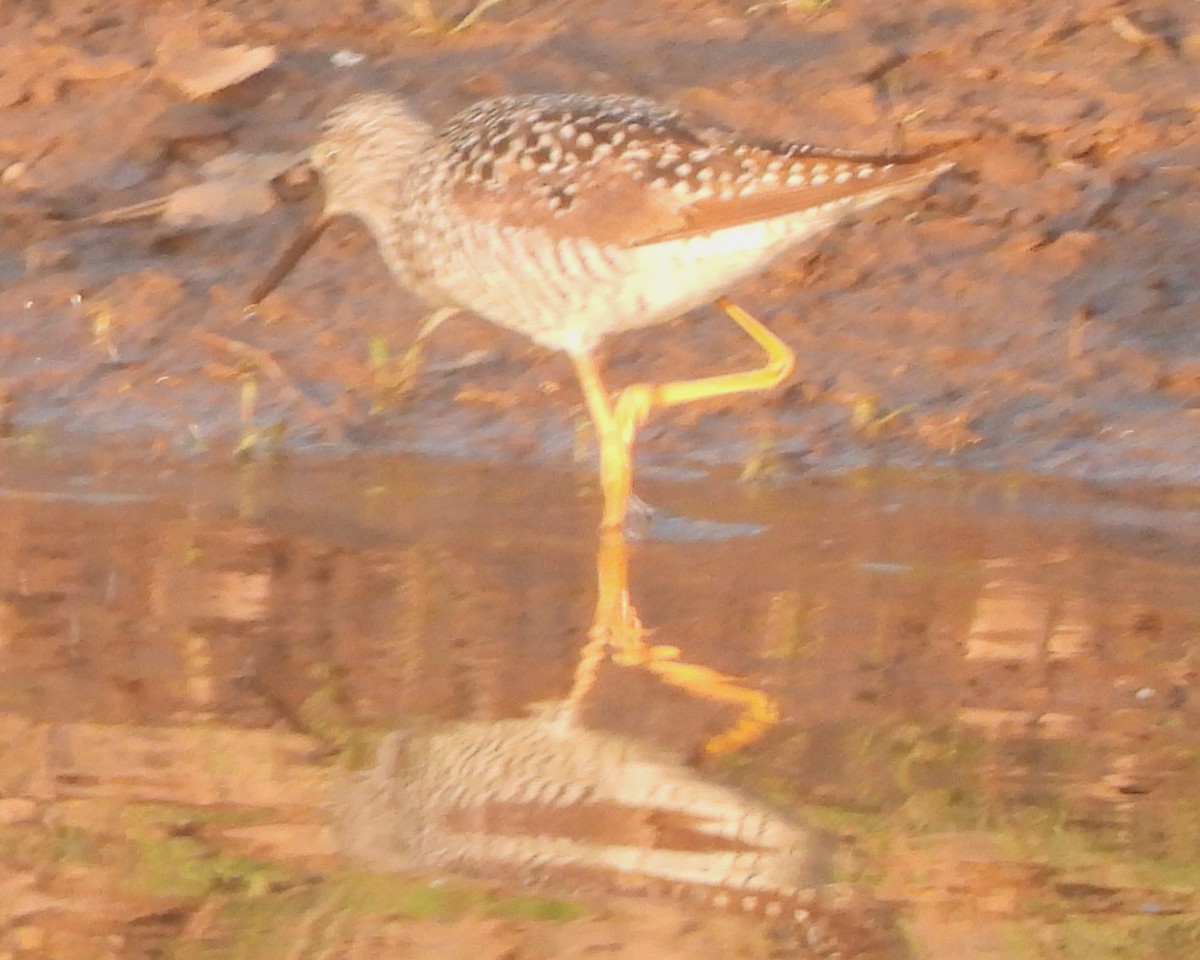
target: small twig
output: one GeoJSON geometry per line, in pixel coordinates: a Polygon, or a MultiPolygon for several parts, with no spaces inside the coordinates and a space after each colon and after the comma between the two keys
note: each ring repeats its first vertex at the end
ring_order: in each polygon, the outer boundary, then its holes
{"type": "Polygon", "coordinates": [[[408,0],[406,5],[408,13],[418,23],[412,32],[416,35],[431,35],[452,36],[469,28],[489,9],[504,1],[502,0],[478,0],[474,8],[465,14],[458,22],[453,24],[435,12],[430,0],[408,0]]]}
{"type": "Polygon", "coordinates": [[[1124,14],[1118,14],[1109,21],[1109,25],[1120,38],[1131,44],[1144,48],[1148,48],[1158,45],[1161,38],[1144,30],[1124,14]]]}
{"type": "Polygon", "coordinates": [[[470,11],[455,25],[449,29],[448,34],[453,35],[466,30],[478,20],[484,12],[503,1],[501,0],[480,0],[480,2],[470,11]]]}
{"type": "Polygon", "coordinates": [[[299,407],[313,420],[319,423],[326,439],[332,442],[339,442],[344,439],[343,425],[322,406],[309,398],[293,385],[291,380],[270,352],[242,341],[204,330],[194,330],[191,335],[204,346],[231,354],[250,361],[268,377],[276,382],[287,400],[299,407]]]}
{"type": "Polygon", "coordinates": [[[153,199],[89,215],[67,219],[63,222],[73,227],[87,227],[117,224],[158,217],[166,212],[169,202],[169,197],[159,197],[153,199]]]}

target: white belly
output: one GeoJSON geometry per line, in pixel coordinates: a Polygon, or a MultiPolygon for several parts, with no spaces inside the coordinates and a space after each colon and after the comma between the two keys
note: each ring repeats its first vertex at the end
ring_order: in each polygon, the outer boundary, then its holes
{"type": "Polygon", "coordinates": [[[544,232],[488,226],[463,237],[458,251],[441,262],[437,280],[448,299],[474,311],[498,325],[524,334],[544,346],[574,354],[589,353],[606,334],[662,323],[713,300],[736,283],[757,272],[808,237],[842,218],[838,215],[809,211],[738,226],[705,235],[636,247],[601,247],[584,239],[551,240],[544,232]]]}

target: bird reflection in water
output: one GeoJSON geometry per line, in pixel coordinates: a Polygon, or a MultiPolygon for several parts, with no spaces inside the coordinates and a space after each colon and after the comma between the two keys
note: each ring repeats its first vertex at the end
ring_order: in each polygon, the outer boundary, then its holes
{"type": "Polygon", "coordinates": [[[352,782],[339,806],[340,833],[347,852],[378,870],[439,869],[552,885],[669,895],[796,924],[810,948],[843,952],[853,941],[857,956],[898,957],[890,924],[856,903],[852,922],[844,909],[831,909],[820,889],[829,880],[836,841],[826,831],[800,824],[735,789],[711,782],[671,753],[626,736],[584,727],[581,708],[605,661],[645,670],[694,695],[743,707],[737,722],[705,745],[709,754],[737,750],[761,736],[778,718],[778,706],[765,693],[747,688],[714,670],[685,662],[674,647],[650,645],[629,594],[627,545],[618,527],[602,531],[597,565],[598,597],[595,617],[566,698],[536,707],[528,717],[447,725],[433,730],[397,731],[384,739],[375,766],[352,782]]]}

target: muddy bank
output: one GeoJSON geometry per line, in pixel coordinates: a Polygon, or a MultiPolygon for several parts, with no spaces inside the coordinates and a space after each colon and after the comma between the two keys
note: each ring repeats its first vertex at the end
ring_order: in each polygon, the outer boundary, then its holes
{"type": "MultiPolygon", "coordinates": [[[[180,200],[165,216],[68,230],[47,217],[90,215],[201,186],[229,153],[286,154],[309,144],[324,111],[357,90],[376,87],[403,93],[437,121],[484,95],[535,90],[590,90],[647,93],[710,119],[772,135],[875,148],[968,135],[958,168],[921,203],[890,208],[835,230],[734,294],[798,350],[802,364],[787,390],[655,416],[641,447],[644,460],[698,466],[767,461],[784,475],[871,465],[937,465],[1186,483],[1198,478],[1195,409],[1198,395],[1195,90],[1200,88],[1200,26],[1194,4],[1150,1],[1119,9],[1095,0],[1062,9],[1036,4],[831,5],[812,17],[786,4],[677,3],[647,11],[635,3],[501,3],[456,35],[422,34],[402,6],[352,2],[149,6],[130,0],[103,8],[65,0],[38,8],[11,5],[2,15],[7,65],[2,77],[0,374],[5,429],[12,438],[96,445],[121,439],[171,455],[224,455],[243,438],[300,450],[319,444],[566,464],[584,415],[569,363],[470,318],[445,324],[427,349],[427,371],[411,383],[399,362],[425,308],[391,282],[362,228],[340,224],[252,321],[240,311],[269,257],[290,239],[310,197],[281,201],[261,184],[180,200]],[[241,204],[247,219],[196,227],[194,213],[230,219],[241,204]]],[[[661,329],[613,339],[607,356],[611,383],[674,377],[756,363],[754,348],[722,317],[708,311],[661,329]]]]}
{"type": "MultiPolygon", "coordinates": [[[[958,958],[1194,957],[1199,942],[1196,657],[1196,405],[1198,12],[1186,2],[876,6],[735,3],[499,3],[461,33],[403,6],[362,2],[161,4],[54,1],[0,12],[0,794],[0,954],[22,957],[411,956],[456,956],[486,938],[497,957],[808,956],[806,927],[563,882],[516,864],[479,876],[416,860],[410,872],[367,871],[329,830],[329,797],[397,728],[430,745],[450,731],[500,731],[579,689],[577,723],[680,782],[697,778],[832,841],[820,905],[885,956],[958,958]],[[401,92],[437,121],[484,95],[540,90],[635,91],[765,135],[874,148],[968,136],[958,167],[925,197],[838,228],[733,294],[799,351],[801,368],[782,391],[656,415],[643,434],[637,490],[672,516],[756,527],[755,537],[648,540],[607,559],[594,540],[598,506],[585,413],[568,362],[467,317],[441,327],[414,378],[404,353],[426,309],[391,281],[362,228],[339,223],[253,319],[241,305],[316,198],[303,182],[266,183],[313,135],[328,108],[367,87],[401,92]],[[594,657],[588,636],[606,588],[616,630],[637,621],[649,631],[594,657]],[[931,477],[879,468],[938,467],[931,477]]],[[[612,340],[605,360],[613,386],[755,364],[755,349],[714,312],[612,340]]],[[[579,822],[533,809],[524,784],[509,807],[471,809],[444,836],[580,835],[579,822]]],[[[696,820],[624,800],[603,808],[628,819],[586,838],[607,855],[622,840],[697,843],[696,820]]]]}

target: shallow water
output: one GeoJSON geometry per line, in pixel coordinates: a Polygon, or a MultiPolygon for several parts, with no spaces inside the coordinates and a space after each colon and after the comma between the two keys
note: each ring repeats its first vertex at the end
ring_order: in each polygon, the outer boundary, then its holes
{"type": "MultiPolygon", "coordinates": [[[[823,871],[895,909],[901,937],[915,957],[1191,956],[1200,940],[1200,710],[1195,693],[1200,625],[1200,505],[1189,491],[1108,491],[1012,479],[864,474],[777,487],[644,480],[641,492],[679,517],[762,526],[758,536],[610,544],[601,578],[618,618],[602,626],[611,647],[584,656],[597,602],[597,503],[587,475],[363,457],[335,463],[149,468],[12,459],[0,473],[0,815],[6,869],[58,904],[17,918],[45,939],[82,910],[61,886],[65,862],[80,885],[125,861],[92,837],[114,838],[131,811],[168,808],[186,837],[201,832],[217,849],[312,872],[339,870],[346,832],[330,829],[329,801],[356,768],[368,767],[384,732],[482,729],[527,716],[532,704],[569,703],[575,725],[651,752],[662,771],[767,803],[768,815],[838,838],[823,871]],[[635,612],[647,634],[614,639],[635,612]],[[92,852],[63,854],[64,836],[92,852]]],[[[215,889],[228,898],[247,891],[241,877],[174,891],[188,923],[215,889]]],[[[499,830],[541,836],[548,828],[527,812],[499,830]]],[[[147,881],[139,896],[175,888],[147,881]]],[[[527,879],[514,861],[508,881],[527,879]]]]}

